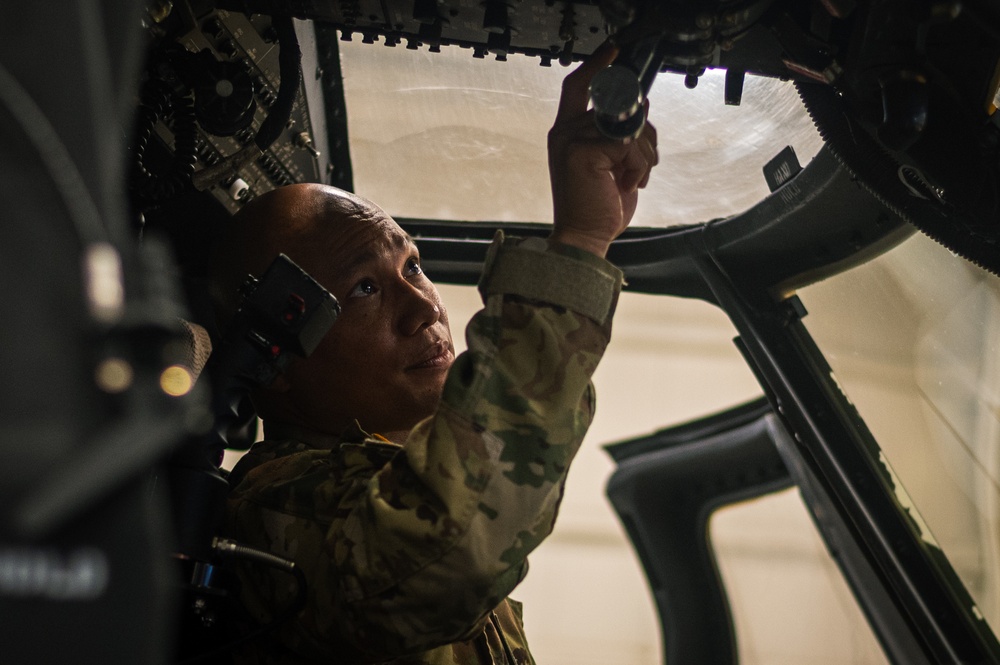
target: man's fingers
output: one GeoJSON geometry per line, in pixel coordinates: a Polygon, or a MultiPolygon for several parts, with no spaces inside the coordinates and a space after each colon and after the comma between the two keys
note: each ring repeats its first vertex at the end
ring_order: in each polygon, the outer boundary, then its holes
{"type": "Polygon", "coordinates": [[[657,135],[655,127],[648,122],[637,142],[640,150],[642,150],[648,161],[651,167],[659,163],[659,158],[657,144],[657,135]]]}
{"type": "Polygon", "coordinates": [[[641,162],[633,160],[623,166],[622,172],[620,177],[619,186],[620,191],[624,193],[632,193],[639,189],[649,170],[644,161],[641,162]]]}
{"type": "Polygon", "coordinates": [[[640,140],[645,140],[652,150],[653,154],[653,158],[652,165],[656,165],[659,160],[657,146],[657,132],[655,126],[650,123],[648,119],[650,106],[649,98],[648,97],[643,100],[643,110],[646,121],[640,135],[640,140]]]}
{"type": "Polygon", "coordinates": [[[655,131],[650,127],[646,128],[623,156],[621,163],[621,174],[619,185],[622,191],[629,192],[646,186],[653,166],[657,163],[658,157],[655,145],[655,131]]]}
{"type": "Polygon", "coordinates": [[[657,136],[655,127],[647,122],[642,133],[638,138],[636,148],[641,151],[646,164],[645,172],[638,184],[638,188],[644,188],[648,183],[652,168],[659,162],[659,158],[657,146],[657,136]]]}
{"type": "Polygon", "coordinates": [[[589,101],[589,88],[591,81],[596,74],[613,62],[618,53],[618,49],[610,41],[606,41],[564,79],[556,120],[565,120],[586,112],[589,101]]]}

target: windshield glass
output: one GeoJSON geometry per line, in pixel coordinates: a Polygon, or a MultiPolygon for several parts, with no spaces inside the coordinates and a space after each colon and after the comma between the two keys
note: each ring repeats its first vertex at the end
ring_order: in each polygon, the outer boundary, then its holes
{"type": "MultiPolygon", "coordinates": [[[[341,55],[355,189],[398,217],[474,221],[549,222],[551,213],[545,145],[547,132],[554,118],[562,79],[571,69],[557,66],[541,67],[537,59],[513,55],[506,63],[488,59],[471,66],[472,51],[452,46],[435,53],[341,41],[341,55]]],[[[658,130],[661,163],[640,202],[633,225],[657,227],[695,223],[738,214],[768,194],[761,167],[787,145],[792,145],[804,166],[823,144],[790,83],[747,76],[741,107],[724,105],[724,72],[708,71],[693,90],[685,89],[682,75],[660,74],[651,92],[650,118],[658,130]]]]}
{"type": "Polygon", "coordinates": [[[1000,513],[1000,280],[960,259],[922,235],[915,235],[883,257],[801,291],[800,296],[810,314],[803,321],[824,353],[842,387],[880,444],[883,454],[916,507],[911,513],[925,531],[925,539],[941,547],[987,620],[996,628],[1000,623],[1000,547],[997,518],[1000,513]]]}
{"type": "Polygon", "coordinates": [[[806,663],[824,665],[885,665],[888,661],[837,565],[816,529],[796,487],[778,493],[723,508],[712,515],[710,523],[710,538],[725,585],[733,617],[740,664],[745,665],[766,665],[776,663],[806,663]]]}

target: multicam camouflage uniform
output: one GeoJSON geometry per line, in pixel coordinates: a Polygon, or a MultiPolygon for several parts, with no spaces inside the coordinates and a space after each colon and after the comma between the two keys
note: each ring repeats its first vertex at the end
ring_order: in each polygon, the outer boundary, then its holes
{"type": "MultiPolygon", "coordinates": [[[[473,318],[467,329],[468,351],[457,358],[449,374],[437,413],[416,426],[402,447],[355,429],[335,439],[267,422],[266,441],[256,445],[234,471],[226,525],[230,536],[295,560],[308,580],[308,607],[267,643],[246,651],[239,662],[284,663],[391,663],[401,664],[532,663],[522,631],[519,604],[505,598],[527,573],[527,555],[551,532],[568,467],[594,415],[594,394],[590,379],[609,339],[611,318],[622,281],[620,272],[604,260],[578,250],[537,239],[518,241],[499,237],[492,246],[480,286],[486,307],[473,318]]],[[[283,575],[247,565],[241,572],[244,604],[262,622],[290,602],[294,585],[283,575]]]]}

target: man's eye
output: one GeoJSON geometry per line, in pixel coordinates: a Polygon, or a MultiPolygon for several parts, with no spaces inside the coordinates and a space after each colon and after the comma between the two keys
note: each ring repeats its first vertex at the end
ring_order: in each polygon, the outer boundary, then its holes
{"type": "Polygon", "coordinates": [[[417,275],[422,274],[422,269],[418,258],[412,258],[407,261],[406,266],[406,275],[417,275]]]}
{"type": "Polygon", "coordinates": [[[351,291],[348,296],[351,298],[360,298],[367,297],[376,293],[377,292],[377,288],[372,281],[366,279],[358,283],[351,291]]]}

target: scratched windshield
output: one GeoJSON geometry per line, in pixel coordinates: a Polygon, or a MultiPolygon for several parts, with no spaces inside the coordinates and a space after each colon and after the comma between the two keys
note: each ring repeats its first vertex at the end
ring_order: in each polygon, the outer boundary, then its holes
{"type": "MultiPolygon", "coordinates": [[[[541,67],[537,59],[511,55],[506,63],[487,59],[471,67],[472,51],[445,46],[440,53],[340,42],[355,191],[376,201],[393,216],[468,221],[550,222],[550,200],[545,148],[547,132],[554,118],[561,82],[570,69],[559,66],[541,67]]],[[[804,166],[823,144],[790,83],[748,76],[740,107],[723,104],[724,73],[709,70],[694,90],[685,89],[681,75],[662,74],[651,91],[650,119],[658,129],[661,161],[640,201],[633,226],[661,227],[694,223],[738,214],[769,194],[761,167],[787,145],[792,145],[804,166]]]]}

